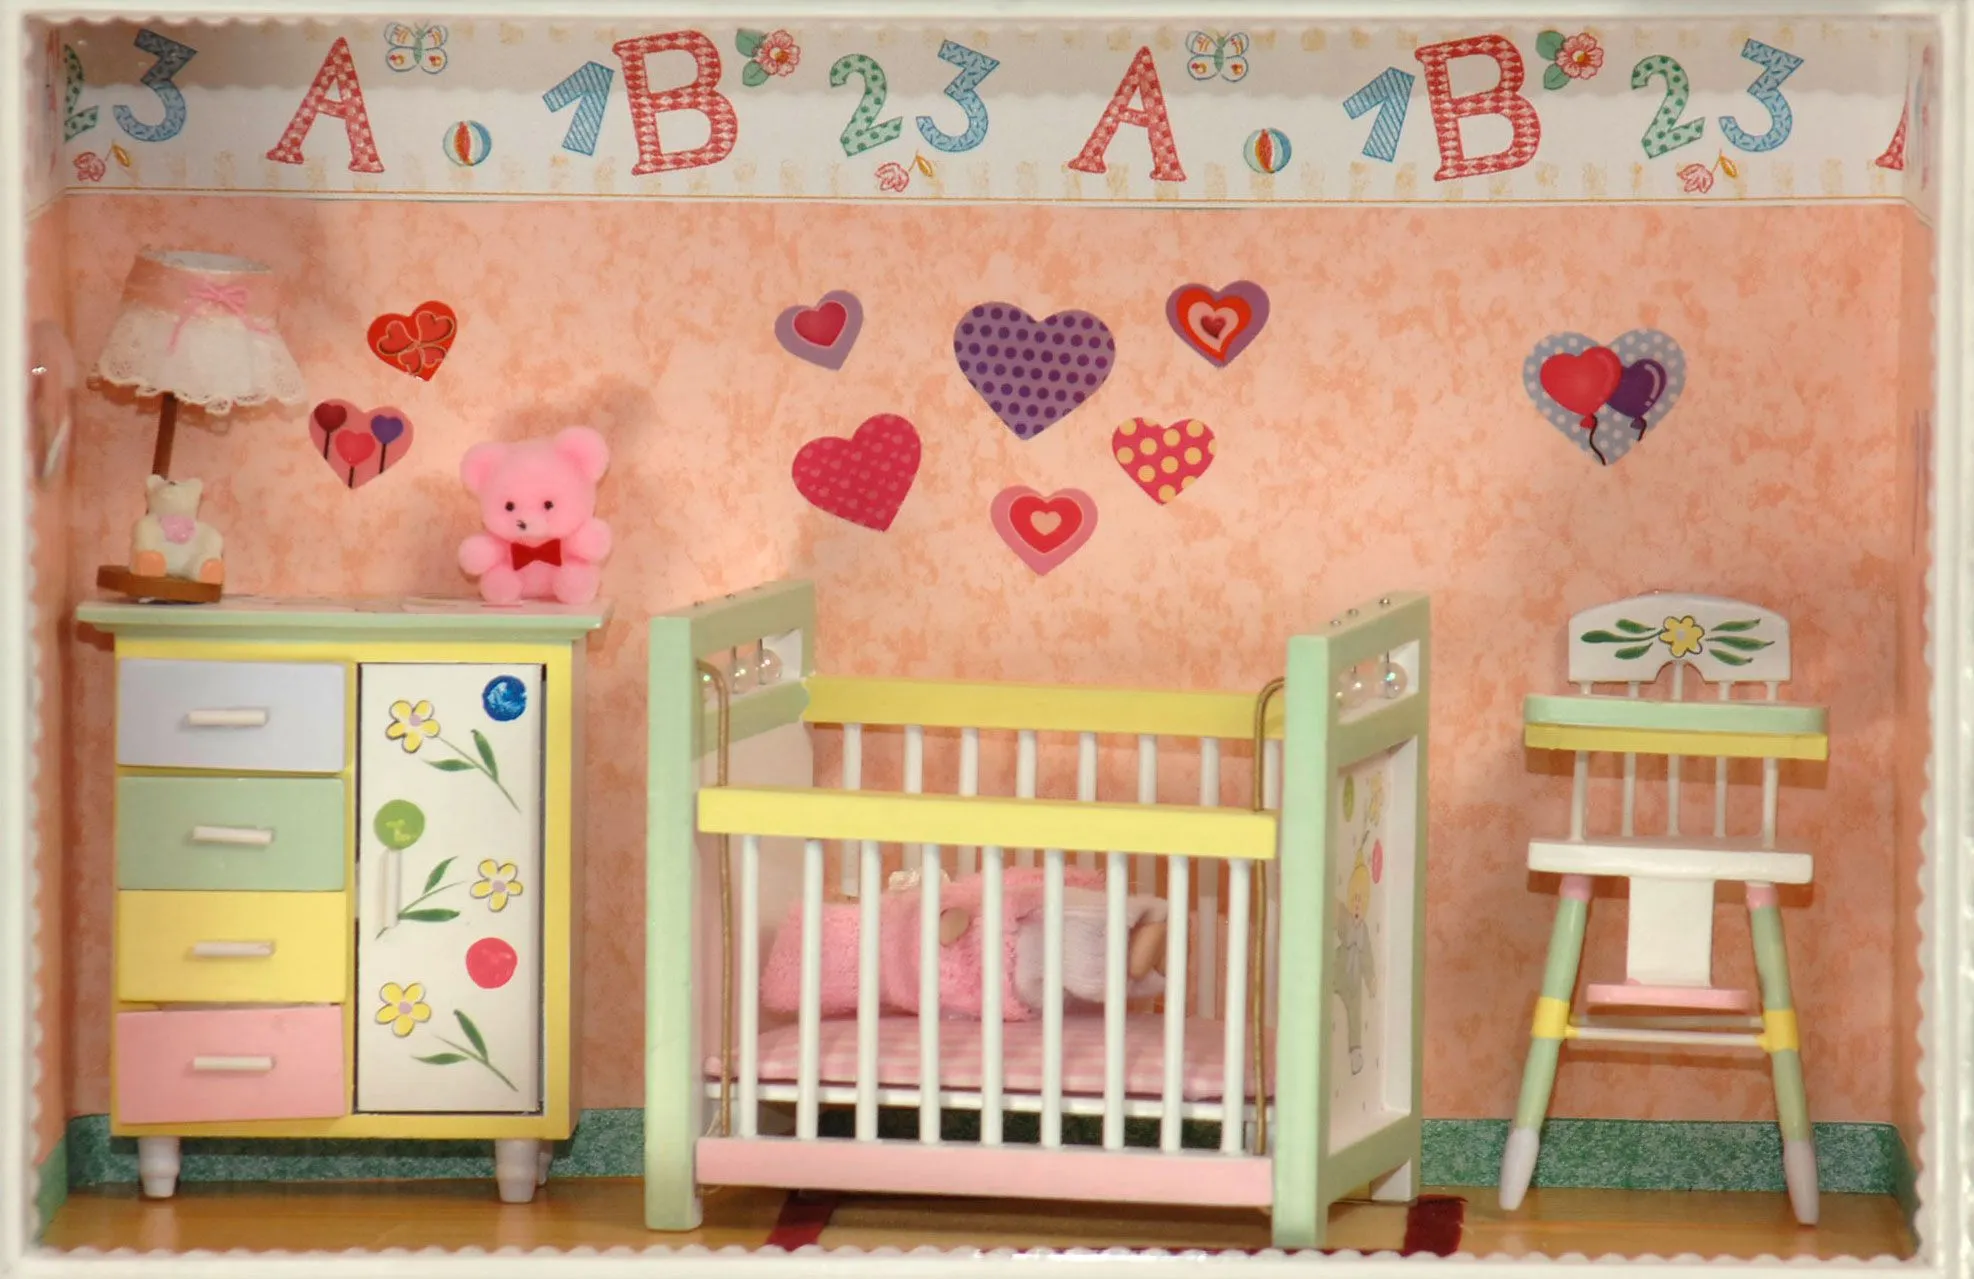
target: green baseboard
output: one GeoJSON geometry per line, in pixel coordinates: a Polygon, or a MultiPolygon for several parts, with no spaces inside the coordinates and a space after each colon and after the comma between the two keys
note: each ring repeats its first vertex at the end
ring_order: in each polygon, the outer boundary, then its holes
{"type": "Polygon", "coordinates": [[[54,1147],[37,1169],[36,1220],[36,1238],[41,1237],[65,1201],[71,1184],[68,1156],[68,1137],[56,1141],[54,1147]]]}
{"type": "MultiPolygon", "coordinates": [[[[1783,1191],[1780,1137],[1774,1124],[1553,1119],[1547,1124],[1534,1184],[1541,1187],[1709,1191],[1783,1191]]],[[[262,1182],[340,1180],[475,1179],[492,1177],[491,1142],[193,1139],[183,1144],[181,1178],[185,1182],[262,1182]]],[[[1816,1124],[1820,1186],[1827,1193],[1911,1196],[1912,1164],[1894,1126],[1875,1124],[1816,1124]]],[[[1424,1122],[1422,1182],[1429,1186],[1482,1187],[1495,1185],[1509,1126],[1506,1120],[1428,1120],[1424,1122]]],[[[642,1174],[643,1116],[638,1109],[586,1110],[574,1138],[557,1146],[552,1171],[555,1177],[634,1177],[642,1174]]],[[[43,1169],[65,1158],[68,1187],[136,1183],[136,1141],[110,1135],[107,1115],[71,1119],[65,1144],[43,1169]]],[[[970,1116],[953,1113],[950,1139],[967,1140],[970,1116]]],[[[1028,1134],[1017,1132],[1010,1116],[1009,1140],[1028,1134]]]]}

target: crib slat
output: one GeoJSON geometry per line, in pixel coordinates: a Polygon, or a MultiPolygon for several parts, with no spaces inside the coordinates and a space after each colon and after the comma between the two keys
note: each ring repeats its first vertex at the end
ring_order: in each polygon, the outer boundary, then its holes
{"type": "MultiPolygon", "coordinates": [[[[1158,742],[1154,735],[1140,735],[1138,739],[1138,803],[1155,805],[1158,801],[1158,742]]],[[[1135,857],[1134,877],[1135,891],[1140,894],[1150,895],[1157,892],[1158,859],[1151,856],[1135,857]]]]}
{"type": "MultiPolygon", "coordinates": [[[[980,729],[968,727],[961,730],[961,742],[959,794],[965,798],[979,795],[980,747],[980,729]]],[[[958,850],[956,877],[964,878],[975,873],[978,849],[964,846],[958,850]]]]}
{"type": "MultiPolygon", "coordinates": [[[[842,790],[854,792],[861,789],[863,752],[862,726],[858,724],[845,724],[843,733],[842,790]]],[[[845,840],[841,850],[841,884],[846,894],[855,893],[857,885],[857,842],[845,840]]]]}
{"type": "Polygon", "coordinates": [[[739,1136],[747,1139],[758,1135],[758,1035],[760,980],[759,911],[760,855],[759,838],[750,834],[742,838],[739,1009],[740,1075],[738,1084],[739,1136]]]}
{"type": "Polygon", "coordinates": [[[878,1136],[878,1063],[880,1016],[880,904],[883,880],[881,847],[877,841],[863,841],[860,846],[858,997],[858,1062],[856,1136],[859,1141],[875,1141],[878,1136]]]}
{"type": "MultiPolygon", "coordinates": [[[[1052,848],[1044,853],[1045,876],[1044,923],[1045,947],[1043,1045],[1044,1069],[1040,1144],[1046,1148],[1060,1147],[1062,1119],[1063,963],[1062,915],[1064,903],[1064,852],[1052,848]]],[[[1002,971],[1002,966],[988,967],[986,972],[1002,971]]]]}
{"type": "MultiPolygon", "coordinates": [[[[1017,759],[1016,794],[1017,798],[1031,799],[1036,797],[1038,762],[1038,744],[1035,730],[1024,729],[1017,733],[1017,759]]],[[[1022,867],[1032,867],[1034,863],[1034,849],[1019,849],[1015,855],[1015,864],[1022,867]]]]}
{"type": "Polygon", "coordinates": [[[1189,858],[1180,855],[1170,860],[1167,946],[1165,966],[1168,993],[1164,1009],[1164,1083],[1160,1149],[1170,1153],[1181,1149],[1181,1111],[1185,1062],[1186,1001],[1184,995],[1187,974],[1189,858]]]}
{"type": "Polygon", "coordinates": [[[919,1020],[920,1042],[920,1142],[935,1145],[940,1139],[940,1004],[941,944],[940,939],[941,849],[934,844],[923,848],[921,900],[919,1020]]]}
{"type": "Polygon", "coordinates": [[[1230,1154],[1244,1151],[1245,1037],[1247,962],[1252,864],[1244,859],[1230,862],[1227,911],[1228,937],[1223,1025],[1224,1037],[1222,1151],[1230,1154]]]}
{"type": "MultiPolygon", "coordinates": [[[[1217,943],[1219,882],[1221,869],[1213,859],[1199,859],[1197,866],[1199,877],[1199,924],[1197,992],[1197,1017],[1209,1020],[1215,1016],[1215,977],[1218,967],[1217,943]]],[[[1199,802],[1202,807],[1218,807],[1221,795],[1221,744],[1218,738],[1202,738],[1200,744],[1200,791],[1199,802]]]]}
{"type": "Polygon", "coordinates": [[[1125,923],[1128,889],[1129,857],[1112,852],[1106,856],[1104,1045],[1105,1049],[1105,1068],[1103,1144],[1106,1149],[1123,1149],[1126,1092],[1125,1061],[1125,1029],[1128,1010],[1125,923]]]}
{"type": "MultiPolygon", "coordinates": [[[[1265,932],[1264,941],[1265,1003],[1262,1026],[1275,1025],[1274,1013],[1279,995],[1278,966],[1279,945],[1268,939],[1280,939],[1280,874],[1269,876],[1262,869],[1266,894],[1264,908],[1265,932]]],[[[1282,799],[1282,741],[1270,740],[1265,746],[1264,807],[1272,811],[1280,811],[1282,799]]]]}
{"type": "MultiPolygon", "coordinates": [[[[982,1000],[981,1143],[986,1146],[1001,1145],[1003,1112],[1003,982],[990,979],[983,981],[982,1000]]],[[[1000,847],[989,846],[982,849],[982,913],[979,929],[983,975],[1005,972],[1003,944],[1003,917],[1004,853],[1000,847]]]]}
{"type": "MultiPolygon", "coordinates": [[[[1078,801],[1086,803],[1095,802],[1098,792],[1098,738],[1095,732],[1083,732],[1079,737],[1078,782],[1078,801]]],[[[1092,852],[1079,852],[1077,858],[1078,869],[1093,870],[1096,865],[1096,854],[1092,852]]]]}
{"type": "Polygon", "coordinates": [[[797,1117],[797,1137],[805,1141],[816,1138],[819,1114],[819,1053],[824,849],[821,840],[805,840],[803,879],[801,996],[799,1018],[799,1053],[797,1117]]]}
{"type": "MultiPolygon", "coordinates": [[[[919,794],[923,792],[924,767],[924,728],[919,725],[907,725],[905,729],[904,750],[904,791],[908,794],[919,794]]],[[[916,845],[906,845],[903,850],[903,865],[906,870],[919,869],[922,862],[922,848],[916,845]]]]}

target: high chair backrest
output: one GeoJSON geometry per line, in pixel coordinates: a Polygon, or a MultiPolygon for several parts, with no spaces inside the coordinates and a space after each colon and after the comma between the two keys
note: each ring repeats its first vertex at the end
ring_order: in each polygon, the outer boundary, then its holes
{"type": "Polygon", "coordinates": [[[1769,610],[1735,599],[1664,592],[1637,596],[1585,610],[1571,618],[1568,659],[1569,679],[1573,684],[1618,683],[1651,684],[1668,662],[1681,662],[1712,684],[1765,683],[1774,698],[1776,684],[1788,680],[1792,664],[1788,622],[1769,610]]]}

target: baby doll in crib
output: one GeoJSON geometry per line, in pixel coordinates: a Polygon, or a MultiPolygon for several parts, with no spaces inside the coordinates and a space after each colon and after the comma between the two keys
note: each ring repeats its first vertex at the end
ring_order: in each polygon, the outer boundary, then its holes
{"type": "MultiPolygon", "coordinates": [[[[984,878],[978,875],[942,883],[939,940],[939,1010],[945,1017],[978,1019],[982,1013],[985,981],[991,978],[1001,984],[1003,1021],[1024,1021],[1038,1015],[1046,1000],[1045,872],[1037,868],[1011,868],[1004,871],[998,971],[988,975],[983,966],[980,927],[984,878]]],[[[1086,1011],[1102,1005],[1105,996],[1107,903],[1102,873],[1065,868],[1062,915],[1062,971],[1065,1011],[1086,1011]]],[[[916,872],[895,874],[879,901],[879,1004],[882,1013],[915,1014],[919,1009],[921,892],[916,872]]],[[[853,900],[835,900],[822,903],[821,1016],[854,1017],[858,1008],[861,905],[853,900]]],[[[1160,896],[1130,895],[1125,908],[1127,997],[1151,997],[1163,992],[1167,905],[1160,896]]],[[[762,973],[761,1005],[771,1013],[796,1014],[800,1009],[802,954],[801,903],[795,903],[778,932],[762,973]]]]}

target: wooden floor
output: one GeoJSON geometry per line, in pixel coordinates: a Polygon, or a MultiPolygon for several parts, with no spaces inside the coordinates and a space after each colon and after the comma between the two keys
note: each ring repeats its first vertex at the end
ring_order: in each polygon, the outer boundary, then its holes
{"type": "MultiPolygon", "coordinates": [[[[532,1205],[501,1205],[487,1182],[184,1185],[172,1201],[144,1201],[128,1186],[73,1192],[42,1241],[58,1249],[249,1250],[650,1246],[664,1243],[759,1247],[782,1218],[784,1193],[730,1188],[708,1194],[705,1228],[691,1235],[655,1235],[642,1228],[641,1181],[573,1178],[553,1182],[532,1205]]],[[[1512,1218],[1499,1211],[1489,1188],[1438,1190],[1467,1200],[1461,1250],[1468,1253],[1665,1255],[1677,1251],[1710,1257],[1909,1257],[1913,1251],[1897,1203],[1886,1197],[1825,1195],[1819,1228],[1799,1228],[1781,1194],[1537,1190],[1512,1218]]],[[[816,1242],[825,1247],[1054,1248],[1080,1247],[1251,1248],[1268,1246],[1266,1218],[1257,1212],[1079,1206],[1074,1210],[1016,1202],[870,1198],[845,1198],[816,1242]]],[[[1370,1251],[1399,1248],[1407,1220],[1404,1205],[1345,1203],[1332,1212],[1329,1247],[1370,1251]]]]}

